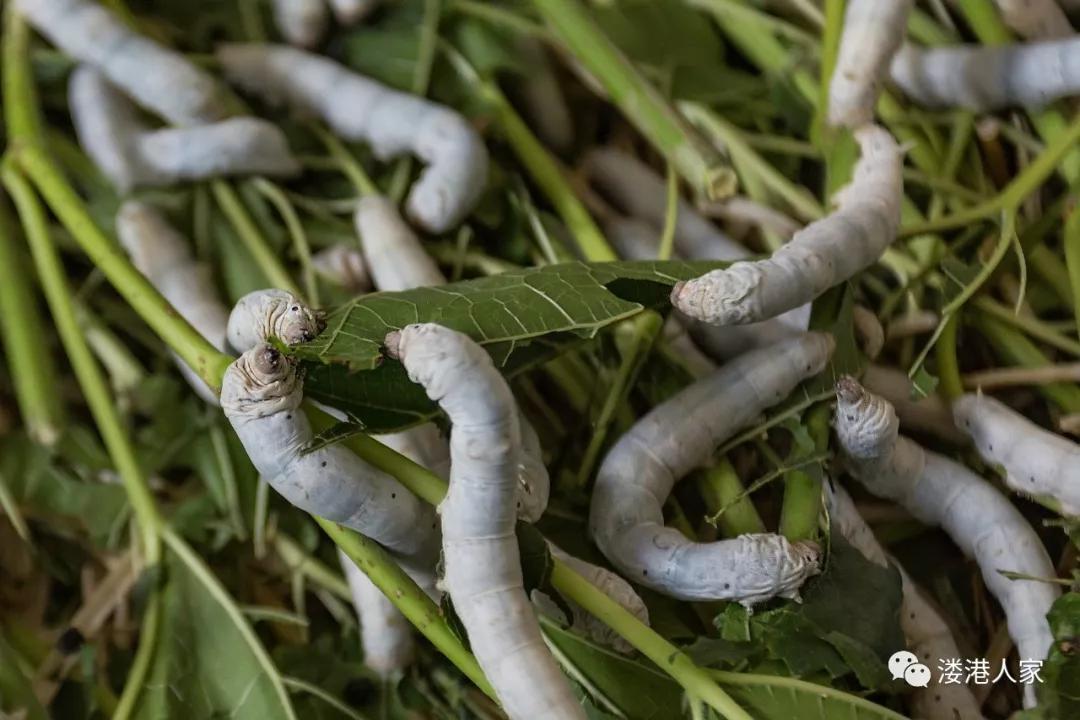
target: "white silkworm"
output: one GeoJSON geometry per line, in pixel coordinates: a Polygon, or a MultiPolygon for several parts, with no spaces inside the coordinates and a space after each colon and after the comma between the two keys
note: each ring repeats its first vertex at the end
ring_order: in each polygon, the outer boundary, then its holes
{"type": "Polygon", "coordinates": [[[994,0],[1006,25],[1025,39],[1045,39],[1066,37],[1073,34],[1073,28],[1057,0],[994,0]]]}
{"type": "Polygon", "coordinates": [[[362,251],[349,243],[338,243],[316,253],[312,258],[312,266],[322,277],[354,294],[359,294],[370,290],[372,286],[362,251]]]}
{"type": "MultiPolygon", "coordinates": [[[[130,257],[134,265],[193,328],[219,350],[224,351],[228,315],[219,297],[208,266],[196,260],[192,255],[187,241],[152,207],[141,202],[127,201],[121,207],[116,217],[116,229],[120,242],[130,257]]],[[[194,370],[176,356],[176,362],[184,378],[203,400],[214,405],[218,404],[217,395],[199,376],[194,370]]]]}
{"type": "Polygon", "coordinates": [[[315,435],[300,405],[303,399],[303,384],[294,361],[261,341],[242,354],[225,372],[220,400],[222,407],[254,466],[276,491],[298,508],[352,528],[381,544],[398,557],[406,571],[423,586],[429,586],[437,552],[436,522],[430,508],[384,473],[369,466],[342,444],[335,443],[311,450],[315,435]]]}
{"type": "Polygon", "coordinates": [[[72,74],[69,84],[69,105],[80,144],[118,190],[125,193],[136,187],[159,187],[186,181],[222,176],[254,174],[279,176],[296,174],[300,169],[281,130],[271,123],[254,117],[238,117],[194,127],[151,129],[138,118],[135,107],[100,73],[88,66],[81,66],[72,74]]]}
{"type": "MultiPolygon", "coordinates": [[[[600,147],[588,151],[582,167],[588,179],[622,211],[643,219],[657,227],[662,227],[666,214],[666,182],[634,156],[614,148],[600,147]]],[[[749,254],[746,248],[731,239],[698,213],[686,202],[680,199],[678,203],[674,238],[675,248],[680,255],[693,259],[733,260],[743,258],[749,254]]]]}
{"type": "Polygon", "coordinates": [[[330,5],[338,22],[343,25],[351,25],[356,23],[363,19],[373,12],[379,6],[379,0],[329,0],[330,5]]]}
{"type": "Polygon", "coordinates": [[[893,368],[871,363],[866,369],[862,378],[862,384],[874,394],[882,396],[895,410],[903,428],[914,430],[954,444],[966,444],[966,438],[954,425],[949,407],[939,395],[932,394],[913,400],[913,383],[904,372],[893,368]]]}
{"type": "Polygon", "coordinates": [[[320,315],[290,293],[276,289],[265,289],[250,292],[237,302],[228,317],[226,338],[229,346],[236,352],[243,352],[269,339],[277,338],[287,345],[293,345],[313,340],[324,327],[320,315]]]}
{"type": "Polygon", "coordinates": [[[440,505],[445,573],[443,583],[468,634],[474,654],[511,720],[562,720],[586,717],[566,680],[545,645],[525,591],[515,535],[518,466],[522,454],[519,417],[511,391],[486,352],[467,336],[434,324],[420,324],[391,333],[385,340],[389,354],[400,359],[412,380],[424,387],[429,397],[440,405],[451,419],[451,472],[449,492],[440,505]]]}
{"type": "Polygon", "coordinates": [[[712,543],[695,543],[663,524],[662,505],[679,479],[708,461],[715,447],[770,406],[782,401],[801,381],[822,371],[836,344],[829,335],[810,333],[774,346],[745,353],[647,413],[614,446],[601,464],[591,502],[589,529],[598,546],[616,568],[639,583],[684,600],[730,599],[748,606],[776,596],[795,598],[805,579],[818,572],[818,548],[812,543],[790,543],[778,534],[750,534],[712,543]]]}
{"type": "Polygon", "coordinates": [[[92,65],[126,94],[173,125],[195,125],[218,121],[228,116],[234,104],[227,88],[208,73],[198,68],[181,55],[137,33],[99,4],[85,0],[17,0],[18,10],[34,27],[60,49],[75,59],[92,65]]]}
{"type": "Polygon", "coordinates": [[[1080,516],[1080,446],[1065,438],[1043,429],[996,399],[983,395],[968,394],[953,402],[953,412],[957,427],[971,437],[980,455],[988,462],[1000,465],[1005,471],[1005,482],[1011,489],[1025,494],[1049,496],[1059,502],[1063,515],[1080,516]]]}
{"type": "Polygon", "coordinates": [[[829,122],[833,125],[855,129],[872,122],[877,99],[888,72],[890,61],[902,43],[906,32],[908,14],[913,4],[913,0],[849,0],[845,13],[842,34],[835,67],[829,86],[829,122]]]}
{"type": "Polygon", "coordinates": [[[218,48],[217,55],[227,76],[243,88],[277,102],[283,101],[299,110],[323,118],[337,134],[349,140],[367,142],[377,158],[385,160],[410,152],[426,162],[428,166],[411,190],[406,205],[409,218],[430,232],[442,233],[456,226],[471,210],[485,188],[488,171],[488,154],[480,136],[464,117],[452,109],[417,96],[396,91],[325,58],[285,46],[262,44],[227,44],[218,48]]]}
{"type": "Polygon", "coordinates": [[[364,664],[382,678],[389,678],[399,673],[411,663],[416,653],[411,624],[382,591],[339,549],[339,560],[347,581],[359,621],[364,664]]]}
{"type": "MultiPolygon", "coordinates": [[[[939,658],[955,658],[962,657],[950,628],[905,570],[892,559],[901,576],[902,596],[900,611],[900,623],[909,648],[922,662],[932,668],[939,658]]],[[[913,715],[924,720],[983,720],[980,705],[967,685],[935,682],[931,686],[914,689],[913,715]]],[[[840,485],[829,483],[826,490],[830,521],[857,551],[868,560],[883,567],[888,567],[890,559],[858,512],[851,498],[840,485]]]]}
{"type": "Polygon", "coordinates": [[[892,79],[910,99],[921,105],[937,108],[956,107],[982,112],[1013,106],[1042,107],[1060,98],[1080,93],[1080,38],[1074,36],[1067,39],[989,47],[969,46],[923,49],[905,45],[895,57],[890,70],[892,79]]]}
{"type": "Polygon", "coordinates": [[[713,271],[697,279],[676,284],[672,292],[672,303],[681,312],[708,323],[719,325],[745,324],[771,318],[810,302],[831,287],[850,278],[876,261],[894,239],[899,226],[902,189],[902,152],[889,133],[876,125],[867,125],[854,132],[863,154],[856,165],[852,183],[837,194],[838,209],[828,216],[805,227],[766,260],[737,262],[726,269],[713,271]]]}
{"type": "Polygon", "coordinates": [[[273,0],[272,4],[274,13],[275,24],[288,43],[310,49],[321,40],[329,24],[328,9],[324,0],[273,0]]]}
{"type": "MultiPolygon", "coordinates": [[[[1007,579],[1001,571],[1011,571],[1038,578],[1052,578],[1057,575],[1044,546],[1030,525],[1008,499],[966,467],[922,447],[898,433],[899,423],[893,408],[881,398],[867,392],[856,380],[846,376],[837,383],[836,431],[850,473],[874,494],[897,502],[925,524],[941,526],[966,555],[975,559],[987,587],[1003,608],[1010,634],[1022,659],[1044,659],[1053,639],[1046,616],[1059,593],[1057,586],[1043,581],[1007,579]]],[[[1034,687],[1025,685],[1024,706],[1035,706],[1034,687]]]]}

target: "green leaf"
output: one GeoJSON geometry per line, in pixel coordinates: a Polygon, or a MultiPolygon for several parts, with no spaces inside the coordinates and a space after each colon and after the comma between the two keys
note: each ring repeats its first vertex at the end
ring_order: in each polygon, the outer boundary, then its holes
{"type": "Polygon", "coordinates": [[[349,31],[342,43],[342,53],[345,64],[363,74],[401,90],[409,90],[413,83],[414,69],[419,56],[421,27],[423,19],[424,0],[403,0],[395,3],[387,3],[387,9],[375,22],[365,23],[349,31]]]}
{"type": "Polygon", "coordinates": [[[840,717],[849,720],[907,720],[906,717],[860,697],[830,687],[792,678],[755,674],[714,671],[714,676],[725,690],[741,705],[748,710],[759,720],[833,720],[840,717]]]}
{"type": "Polygon", "coordinates": [[[0,635],[0,712],[5,717],[20,717],[26,720],[47,720],[48,716],[34,694],[30,681],[20,668],[18,655],[0,635]]]}
{"type": "Polygon", "coordinates": [[[372,432],[394,431],[432,417],[438,411],[420,387],[411,382],[399,362],[384,362],[382,346],[387,333],[417,322],[435,322],[466,333],[486,347],[505,374],[513,375],[616,322],[640,312],[643,308],[665,306],[671,286],[677,281],[697,276],[723,263],[669,261],[586,264],[577,262],[527,269],[441,286],[389,293],[376,293],[360,297],[328,313],[326,330],[312,342],[294,351],[307,364],[306,395],[351,415],[372,432]]]}
{"type": "Polygon", "coordinates": [[[253,631],[225,589],[189,547],[173,537],[164,558],[166,580],[160,596],[162,620],[148,675],[134,714],[140,720],[157,720],[161,718],[230,718],[234,720],[295,720],[295,715],[278,673],[253,631]]]}
{"type": "Polygon", "coordinates": [[[1055,602],[1048,615],[1054,642],[1047,660],[1040,674],[1044,681],[1037,686],[1039,708],[1045,718],[1067,718],[1080,717],[1080,593],[1071,592],[1063,595],[1055,602]]]}

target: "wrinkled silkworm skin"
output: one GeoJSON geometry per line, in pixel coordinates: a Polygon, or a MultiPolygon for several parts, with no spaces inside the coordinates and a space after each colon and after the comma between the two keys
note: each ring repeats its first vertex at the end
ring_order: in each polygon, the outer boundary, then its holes
{"type": "Polygon", "coordinates": [[[771,318],[810,302],[831,287],[850,278],[876,261],[894,239],[899,226],[903,160],[901,150],[887,131],[875,125],[867,125],[854,132],[862,153],[855,167],[853,182],[837,194],[838,209],[828,216],[805,227],[767,260],[737,262],[726,269],[713,271],[697,279],[676,284],[672,292],[672,305],[688,316],[716,325],[746,324],[771,318]]]}
{"type": "Polygon", "coordinates": [[[811,333],[763,349],[747,352],[650,411],[621,437],[605,458],[598,473],[590,510],[589,530],[600,549],[618,570],[636,582],[677,598],[687,600],[735,600],[747,606],[778,596],[796,598],[803,581],[819,571],[817,546],[811,543],[791,543],[777,534],[751,534],[712,543],[692,543],[677,531],[663,526],[662,505],[679,479],[707,462],[716,447],[767,408],[783,400],[803,380],[822,371],[836,344],[830,335],[811,333]]]}
{"type": "Polygon", "coordinates": [[[401,360],[411,379],[424,387],[429,397],[440,405],[452,421],[450,491],[439,507],[443,535],[444,585],[467,632],[474,654],[511,720],[586,718],[568,683],[545,645],[531,605],[525,593],[515,534],[518,468],[522,453],[519,417],[511,391],[486,352],[466,336],[435,324],[420,324],[391,333],[386,340],[388,354],[401,360]]]}
{"type": "Polygon", "coordinates": [[[379,0],[328,0],[331,8],[338,23],[344,25],[352,25],[367,17],[380,5],[379,0]]]}
{"type": "MultiPolygon", "coordinates": [[[[225,307],[219,298],[209,266],[195,260],[190,251],[188,242],[151,206],[137,201],[127,201],[121,207],[116,217],[116,228],[119,240],[135,266],[193,328],[219,350],[225,351],[226,328],[228,317],[225,307]]],[[[217,406],[218,395],[200,378],[198,374],[178,357],[174,355],[178,367],[187,382],[205,402],[217,406]]]]}
{"type": "Polygon", "coordinates": [[[399,92],[349,70],[331,60],[284,46],[261,44],[228,44],[218,47],[217,56],[230,80],[242,87],[273,102],[284,102],[299,110],[323,118],[335,133],[349,140],[367,142],[378,159],[387,160],[410,152],[428,165],[411,190],[405,206],[410,219],[428,231],[438,234],[452,229],[469,213],[486,187],[489,156],[480,136],[462,115],[453,110],[415,95],[399,92]]]}
{"type": "Polygon", "coordinates": [[[543,142],[559,153],[567,153],[574,143],[574,125],[571,113],[554,68],[542,44],[533,38],[521,35],[515,46],[529,69],[528,73],[516,78],[515,93],[524,107],[529,122],[543,142]]]}
{"type": "Polygon", "coordinates": [[[1063,38],[1072,35],[1074,31],[1068,19],[1056,0],[995,0],[1003,21],[1012,30],[1025,39],[1044,39],[1063,38]]]}
{"type": "Polygon", "coordinates": [[[97,71],[85,64],[74,71],[69,82],[69,102],[72,118],[80,144],[102,172],[122,194],[138,187],[163,187],[186,181],[222,176],[255,174],[277,176],[292,176],[300,171],[299,164],[292,155],[282,130],[271,123],[254,117],[237,117],[200,126],[151,130],[137,115],[135,106],[97,71]]]}
{"type": "Polygon", "coordinates": [[[137,103],[174,125],[183,126],[214,122],[228,117],[235,104],[227,88],[208,73],[198,68],[181,55],[135,32],[98,3],[85,0],[17,0],[18,10],[35,28],[60,50],[75,59],[93,66],[137,103]]]}
{"type": "Polygon", "coordinates": [[[277,492],[296,507],[351,528],[375,540],[399,557],[408,572],[430,575],[437,553],[436,521],[430,509],[388,475],[369,466],[338,442],[307,452],[315,435],[301,407],[304,386],[293,361],[265,343],[257,343],[228,367],[223,382],[220,404],[257,470],[277,492]]]}
{"type": "Polygon", "coordinates": [[[1065,438],[1045,430],[994,398],[983,395],[968,394],[953,402],[953,412],[957,427],[970,436],[983,460],[1004,467],[1006,484],[1013,490],[1028,495],[1044,495],[1055,499],[1060,505],[1063,514],[1073,516],[1080,515],[1080,446],[1065,438]]]}
{"type": "Polygon", "coordinates": [[[921,105],[936,108],[963,108],[978,112],[990,111],[1012,106],[1042,107],[1060,98],[1080,93],[1080,39],[1074,36],[1066,39],[990,47],[966,46],[932,49],[921,49],[906,45],[898,52],[891,66],[891,77],[909,99],[921,105]]]}
{"type": "Polygon", "coordinates": [[[875,105],[889,69],[889,63],[903,41],[907,27],[907,18],[914,0],[849,0],[845,13],[843,29],[835,69],[830,82],[828,115],[830,124],[855,129],[873,121],[875,105]]]}
{"type": "MultiPolygon", "coordinates": [[[[898,435],[899,422],[893,409],[881,398],[870,394],[855,380],[847,376],[837,383],[836,432],[850,473],[873,494],[899,503],[923,523],[940,526],[967,556],[975,558],[987,587],[1003,608],[1009,630],[1021,659],[1045,659],[1053,638],[1045,616],[1059,594],[1058,587],[1049,583],[1005,578],[999,571],[1014,571],[1035,577],[1052,578],[1057,576],[1052,562],[1034,530],[1006,497],[965,467],[898,435]]],[[[1035,705],[1034,686],[1025,686],[1024,705],[1029,708],[1035,705]]]]}
{"type": "MultiPolygon", "coordinates": [[[[902,567],[886,554],[870,528],[859,514],[851,498],[839,484],[831,483],[825,488],[830,521],[853,547],[868,560],[882,567],[888,567],[891,561],[900,573],[902,582],[902,596],[899,621],[909,649],[924,663],[933,669],[940,658],[953,658],[962,657],[949,626],[902,567]]],[[[980,705],[968,686],[959,684],[944,684],[932,681],[930,686],[913,690],[913,716],[927,720],[983,720],[980,705]]]]}
{"type": "MultiPolygon", "coordinates": [[[[599,147],[588,151],[582,167],[589,182],[622,211],[645,220],[655,227],[662,227],[666,216],[666,181],[634,156],[611,147],[599,147]]],[[[681,199],[678,201],[674,242],[676,251],[685,258],[698,259],[736,260],[749,256],[748,250],[727,236],[693,209],[690,204],[681,199]]],[[[660,239],[658,234],[653,243],[654,249],[660,239]]]]}
{"type": "Polygon", "coordinates": [[[311,49],[321,40],[329,25],[329,15],[325,0],[272,0],[275,25],[289,44],[311,49]]]}
{"type": "Polygon", "coordinates": [[[348,243],[338,243],[316,253],[312,258],[312,264],[318,274],[329,281],[354,294],[360,294],[370,290],[372,285],[362,251],[348,243]]]}
{"type": "Polygon", "coordinates": [[[398,675],[411,664],[415,656],[415,645],[411,624],[377,586],[339,549],[339,560],[347,581],[360,624],[360,635],[364,664],[382,678],[387,679],[398,675]]]}
{"type": "Polygon", "coordinates": [[[966,444],[968,438],[954,426],[951,412],[944,400],[938,394],[932,394],[913,401],[912,396],[914,388],[906,373],[897,369],[871,363],[865,370],[861,383],[871,392],[880,396],[893,406],[902,427],[958,445],[966,444]]]}
{"type": "Polygon", "coordinates": [[[288,292],[276,289],[267,289],[249,292],[238,301],[229,315],[227,326],[227,342],[234,352],[243,352],[274,337],[287,345],[294,345],[313,340],[322,330],[325,325],[320,314],[306,306],[303,302],[288,292]]]}
{"type": "MultiPolygon", "coordinates": [[[[415,232],[405,223],[393,202],[384,196],[369,195],[360,198],[354,218],[357,231],[361,238],[366,263],[376,288],[382,291],[402,291],[420,287],[446,285],[446,278],[433,259],[427,254],[415,232]]],[[[543,460],[538,435],[522,415],[520,419],[525,451],[519,475],[521,490],[519,501],[520,517],[528,522],[533,522],[541,516],[547,506],[550,482],[543,460]]],[[[429,455],[434,455],[437,447],[445,451],[446,443],[436,434],[428,433],[429,455]]],[[[407,434],[417,432],[417,427],[403,432],[407,434]]]]}
{"type": "MultiPolygon", "coordinates": [[[[628,582],[614,572],[570,555],[549,542],[549,546],[552,556],[563,563],[634,616],[645,625],[649,625],[649,617],[647,608],[644,602],[628,582]]],[[[568,602],[573,616],[570,620],[571,629],[576,631],[593,641],[625,654],[631,654],[634,648],[615,631],[573,602],[568,602]]]]}

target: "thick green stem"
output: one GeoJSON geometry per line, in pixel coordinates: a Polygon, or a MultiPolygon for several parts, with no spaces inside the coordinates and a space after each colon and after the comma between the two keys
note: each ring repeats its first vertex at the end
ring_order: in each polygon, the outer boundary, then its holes
{"type": "Polygon", "coordinates": [[[316,517],[317,522],[335,543],[395,605],[424,636],[474,683],[493,700],[497,698],[475,659],[456,637],[444,619],[438,607],[395,562],[390,559],[385,550],[373,541],[339,526],[331,521],[316,517]]]}
{"type": "Polygon", "coordinates": [[[4,117],[10,149],[20,144],[42,145],[42,136],[40,117],[37,110],[39,106],[29,59],[29,29],[16,10],[14,2],[7,2],[4,8],[2,73],[4,117]]]}
{"type": "Polygon", "coordinates": [[[710,678],[707,672],[695,665],[687,655],[650,628],[642,624],[629,612],[589,582],[563,564],[556,561],[551,578],[553,585],[559,592],[610,627],[681,685],[689,695],[706,703],[728,720],[752,720],[751,716],[744,710],[710,678]]]}
{"type": "Polygon", "coordinates": [[[814,119],[814,136],[823,136],[827,123],[826,119],[829,103],[829,90],[833,73],[837,62],[844,21],[845,0],[825,0],[824,9],[825,24],[823,31],[820,65],[819,90],[819,98],[814,119]]]}
{"type": "Polygon", "coordinates": [[[297,296],[302,295],[280,259],[268,245],[232,187],[224,180],[217,179],[209,182],[212,192],[220,208],[239,238],[269,282],[276,288],[287,291],[297,296]]]}
{"type": "Polygon", "coordinates": [[[1069,214],[1065,224],[1063,238],[1065,260],[1068,276],[1073,308],[1074,320],[1077,324],[1077,330],[1080,334],[1080,209],[1074,208],[1069,214]]]}
{"type": "Polygon", "coordinates": [[[294,249],[301,266],[304,280],[305,293],[304,298],[309,305],[319,308],[318,288],[315,269],[312,263],[312,255],[306,232],[294,207],[285,194],[278,185],[263,178],[256,178],[253,182],[255,188],[269,200],[281,217],[292,240],[294,249]]]}
{"type": "Polygon", "coordinates": [[[744,486],[734,468],[726,458],[722,458],[717,464],[701,471],[698,477],[697,486],[702,496],[706,516],[714,516],[718,526],[726,537],[735,537],[739,535],[766,532],[766,527],[750,497],[746,495],[744,486]]]}
{"type": "MultiPolygon", "coordinates": [[[[811,539],[817,537],[822,495],[822,473],[819,467],[815,473],[799,469],[789,472],[784,480],[785,486],[779,528],[781,534],[792,541],[811,539]]],[[[830,409],[828,404],[822,404],[810,410],[807,414],[805,422],[810,436],[814,443],[816,453],[824,453],[828,450],[830,409]]]]}
{"type": "Polygon", "coordinates": [[[221,378],[231,358],[216,349],[180,316],[109,238],[96,226],[83,203],[45,153],[38,147],[22,147],[14,158],[37,187],[48,204],[89,258],[152,330],[213,388],[219,388],[221,378]]]}
{"type": "Polygon", "coordinates": [[[657,89],[642,76],[633,64],[606,35],[577,0],[533,0],[533,4],[564,46],[604,87],[613,101],[630,121],[678,170],[683,178],[708,198],[723,198],[735,192],[736,178],[725,158],[687,123],[657,89]]]}
{"type": "Polygon", "coordinates": [[[964,393],[963,383],[958,364],[957,341],[959,322],[959,312],[949,315],[944,321],[944,326],[935,349],[941,394],[949,401],[955,400],[964,393]]]}
{"type": "Polygon", "coordinates": [[[63,424],[63,407],[59,392],[59,377],[55,363],[46,342],[48,335],[31,285],[32,275],[27,272],[15,236],[16,228],[4,204],[0,204],[0,326],[5,354],[22,420],[31,439],[49,447],[59,439],[63,424]]]}

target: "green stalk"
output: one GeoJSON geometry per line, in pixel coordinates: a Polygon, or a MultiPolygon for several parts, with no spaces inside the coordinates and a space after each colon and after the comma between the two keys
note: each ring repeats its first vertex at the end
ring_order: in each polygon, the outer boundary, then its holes
{"type": "Polygon", "coordinates": [[[216,349],[182,318],[116,246],[95,224],[84,204],[42,149],[35,147],[22,147],[14,156],[19,165],[41,193],[50,207],[90,259],[131,306],[147,323],[151,329],[213,388],[218,389],[225,369],[232,359],[216,349]]]}
{"type": "Polygon", "coordinates": [[[281,217],[291,238],[298,259],[302,268],[305,291],[304,298],[312,307],[319,307],[318,288],[316,275],[312,260],[312,255],[306,232],[295,209],[286,195],[277,184],[262,178],[252,180],[255,188],[269,200],[281,217]]]}
{"type": "Polygon", "coordinates": [[[824,138],[827,125],[827,115],[829,103],[829,88],[837,61],[844,24],[845,0],[825,0],[824,8],[825,24],[823,31],[820,61],[819,98],[814,118],[812,136],[824,138]]]}
{"type": "MultiPolygon", "coordinates": [[[[53,320],[69,360],[110,457],[121,479],[140,531],[146,564],[152,568],[162,559],[160,533],[163,523],[138,463],[135,453],[108,389],[106,380],[81,332],[60,256],[50,236],[44,210],[29,183],[9,165],[3,167],[3,181],[15,202],[53,320]]],[[[123,720],[129,717],[134,708],[150,665],[160,622],[160,604],[157,593],[153,593],[146,607],[138,649],[113,718],[123,720]]]]}
{"type": "MultiPolygon", "coordinates": [[[[821,509],[822,487],[822,471],[813,474],[797,469],[787,474],[784,481],[785,485],[779,528],[780,533],[791,541],[813,539],[817,534],[821,509]]],[[[828,448],[830,411],[828,404],[822,404],[810,410],[806,417],[805,423],[817,453],[826,452],[828,448]]]]}
{"type": "Polygon", "coordinates": [[[753,720],[751,716],[712,680],[707,672],[694,664],[691,658],[650,628],[642,624],[629,612],[589,582],[563,564],[556,561],[550,578],[556,589],[630,642],[633,646],[681,685],[689,695],[706,703],[728,720],[753,720]]]}
{"type": "Polygon", "coordinates": [[[641,75],[633,64],[606,35],[577,0],[532,0],[538,12],[566,48],[604,87],[614,103],[631,122],[678,171],[683,178],[710,200],[730,196],[736,189],[736,178],[725,158],[687,123],[656,88],[641,75]]]}
{"type": "Polygon", "coordinates": [[[358,196],[373,195],[379,194],[379,189],[360,164],[338,137],[318,124],[310,126],[313,132],[326,148],[333,160],[338,164],[340,169],[353,184],[358,196]]]}
{"type": "Polygon", "coordinates": [[[733,466],[725,456],[715,465],[705,469],[698,474],[697,486],[703,500],[706,516],[715,516],[717,524],[726,537],[735,537],[739,535],[766,532],[766,527],[751,499],[746,495],[744,487],[733,466]],[[720,515],[716,515],[722,508],[726,508],[720,515]]]}
{"type": "Polygon", "coordinates": [[[21,417],[31,439],[42,445],[51,446],[59,439],[63,425],[63,406],[59,393],[59,377],[55,363],[46,341],[48,336],[31,284],[32,275],[27,272],[15,238],[15,227],[5,205],[0,202],[0,309],[0,330],[8,367],[21,417]]]}
{"type": "Polygon", "coordinates": [[[276,288],[287,291],[297,296],[303,295],[278,257],[268,245],[232,187],[226,180],[215,179],[210,181],[211,190],[220,208],[239,238],[269,282],[276,288]]]}
{"type": "Polygon", "coordinates": [[[489,697],[498,700],[473,655],[464,647],[451,630],[438,607],[395,562],[391,560],[384,549],[375,542],[325,519],[316,518],[317,522],[334,542],[396,606],[423,635],[489,697]]]}
{"type": "Polygon", "coordinates": [[[943,329],[935,349],[938,376],[940,380],[940,391],[946,400],[951,402],[965,393],[958,363],[957,342],[959,323],[959,311],[948,316],[944,321],[943,329]]]}
{"type": "Polygon", "coordinates": [[[671,259],[673,252],[678,210],[679,191],[677,175],[673,167],[669,164],[666,171],[665,216],[656,259],[667,260],[671,259]]]}
{"type": "MultiPolygon", "coordinates": [[[[1019,332],[1002,323],[998,320],[980,312],[973,315],[972,323],[982,337],[988,341],[998,355],[1011,364],[1027,368],[1036,368],[1048,366],[1053,363],[1038,347],[1019,332]]],[[[1080,386],[1070,383],[1050,383],[1036,386],[1035,390],[1065,413],[1070,414],[1080,412],[1080,386]]]]}
{"type": "Polygon", "coordinates": [[[1004,306],[990,298],[985,296],[976,299],[973,303],[975,307],[998,320],[1016,328],[1035,339],[1051,347],[1076,357],[1080,357],[1080,343],[1063,335],[1043,321],[1037,318],[1017,313],[1012,309],[1004,306]]]}
{"type": "Polygon", "coordinates": [[[4,115],[9,147],[9,151],[24,143],[39,146],[43,143],[40,118],[36,110],[39,106],[28,51],[30,30],[17,11],[12,1],[4,6],[2,83],[4,115]]]}
{"type": "Polygon", "coordinates": [[[1078,326],[1078,333],[1080,333],[1080,209],[1074,208],[1067,218],[1064,228],[1063,239],[1065,260],[1071,292],[1074,318],[1078,326]]]}

